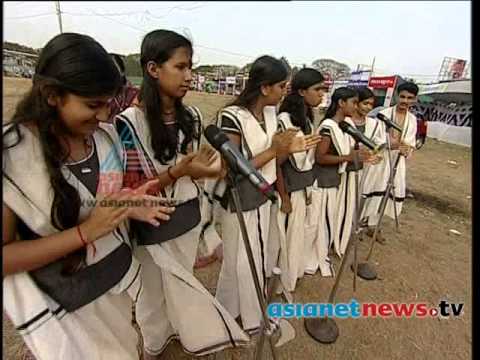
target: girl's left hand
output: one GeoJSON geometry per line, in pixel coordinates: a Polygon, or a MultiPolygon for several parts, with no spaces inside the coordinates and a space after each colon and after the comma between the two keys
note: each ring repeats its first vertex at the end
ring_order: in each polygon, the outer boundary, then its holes
{"type": "Polygon", "coordinates": [[[410,154],[411,149],[410,146],[402,143],[399,146],[399,150],[402,155],[406,157],[410,154]]]}
{"type": "Polygon", "coordinates": [[[383,158],[384,157],[380,154],[377,154],[373,156],[371,164],[375,165],[379,163],[380,163],[383,158]]]}
{"type": "Polygon", "coordinates": [[[202,145],[199,151],[195,155],[192,160],[188,164],[186,173],[193,179],[197,179],[207,177],[215,177],[220,175],[221,169],[217,166],[213,166],[216,161],[218,160],[219,154],[216,150],[211,147],[207,145],[202,145]]]}
{"type": "Polygon", "coordinates": [[[408,159],[411,158],[411,157],[413,154],[415,150],[413,147],[409,147],[409,148],[405,156],[407,160],[408,159]]]}
{"type": "Polygon", "coordinates": [[[131,198],[134,202],[129,214],[129,218],[148,223],[154,226],[160,226],[160,220],[167,221],[171,218],[169,215],[175,211],[175,207],[167,206],[161,203],[161,198],[155,196],[147,195],[133,195],[131,198]]]}
{"type": "Polygon", "coordinates": [[[141,186],[133,190],[128,188],[122,189],[120,192],[128,194],[128,199],[132,204],[129,210],[129,218],[149,223],[154,226],[159,226],[160,224],[158,220],[162,220],[166,221],[170,219],[169,215],[175,210],[175,208],[164,205],[160,202],[160,198],[155,196],[147,195],[148,192],[152,190],[157,193],[159,180],[155,178],[154,180],[150,180],[141,186]]]}
{"type": "Polygon", "coordinates": [[[130,191],[132,194],[137,195],[144,195],[148,193],[149,192],[157,192],[159,191],[158,184],[159,186],[159,181],[158,179],[154,179],[146,182],[144,184],[133,190],[128,188],[124,189],[121,190],[124,191],[130,191]]]}
{"type": "Polygon", "coordinates": [[[294,153],[306,151],[315,148],[322,138],[320,135],[312,134],[313,135],[300,136],[296,136],[292,137],[289,148],[289,153],[294,153]]]}
{"type": "Polygon", "coordinates": [[[364,162],[369,162],[370,160],[374,155],[370,150],[363,147],[358,151],[359,161],[364,162]]]}

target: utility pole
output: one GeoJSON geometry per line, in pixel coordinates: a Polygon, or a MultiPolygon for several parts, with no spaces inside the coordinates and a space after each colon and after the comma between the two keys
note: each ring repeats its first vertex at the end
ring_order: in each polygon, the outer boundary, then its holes
{"type": "Polygon", "coordinates": [[[60,3],[59,1],[55,1],[57,15],[58,17],[59,26],[60,30],[60,33],[63,33],[62,23],[61,16],[60,3]]]}

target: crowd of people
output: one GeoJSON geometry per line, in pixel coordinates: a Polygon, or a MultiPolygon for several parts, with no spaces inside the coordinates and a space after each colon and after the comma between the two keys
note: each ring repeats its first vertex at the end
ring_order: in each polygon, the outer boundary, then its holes
{"type": "MultiPolygon", "coordinates": [[[[156,30],[143,37],[139,56],[144,78],[139,91],[131,90],[120,62],[91,37],[74,33],[58,34],[45,45],[39,57],[30,91],[26,94],[3,129],[3,237],[4,309],[36,360],[69,359],[160,359],[170,341],[177,339],[186,353],[198,356],[248,344],[261,327],[262,315],[241,231],[226,179],[227,168],[219,153],[201,139],[205,125],[199,108],[182,103],[192,80],[193,43],[174,31],[156,30]],[[223,246],[222,264],[214,296],[196,277],[193,270],[199,247],[210,253],[223,246]]],[[[415,147],[416,118],[408,109],[416,100],[418,86],[406,82],[398,87],[398,104],[381,112],[401,128],[401,132],[387,128],[383,122],[367,116],[374,106],[375,95],[367,88],[338,87],[332,95],[331,104],[319,126],[314,126],[314,111],[327,92],[324,76],[315,69],[303,68],[292,77],[282,61],[266,54],[253,62],[245,88],[232,102],[217,111],[216,124],[276,191],[278,200],[274,205],[245,178],[239,182],[240,199],[254,261],[263,293],[274,266],[281,268],[281,290],[288,300],[294,293],[298,279],[318,272],[325,277],[335,276],[332,256],[343,257],[352,231],[356,192],[355,173],[361,178],[360,191],[366,200],[361,219],[371,235],[378,222],[379,199],[385,194],[390,168],[386,152],[375,152],[354,141],[338,124],[347,122],[377,144],[384,144],[390,136],[393,157],[399,157],[394,194],[388,202],[386,214],[393,217],[394,206],[400,215],[405,194],[405,176],[407,161],[415,147]]]]}

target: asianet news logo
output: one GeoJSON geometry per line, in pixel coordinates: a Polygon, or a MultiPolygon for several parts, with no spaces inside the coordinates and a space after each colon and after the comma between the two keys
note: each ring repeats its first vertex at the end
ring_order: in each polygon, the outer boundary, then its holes
{"type": "Polygon", "coordinates": [[[464,303],[450,303],[446,300],[441,300],[437,307],[432,307],[425,303],[359,303],[356,299],[352,299],[349,303],[338,303],[334,304],[326,303],[292,303],[288,304],[278,303],[272,303],[268,305],[267,311],[269,318],[300,318],[323,317],[350,318],[371,317],[394,318],[409,318],[414,317],[418,318],[445,317],[457,317],[463,314],[464,303]]]}

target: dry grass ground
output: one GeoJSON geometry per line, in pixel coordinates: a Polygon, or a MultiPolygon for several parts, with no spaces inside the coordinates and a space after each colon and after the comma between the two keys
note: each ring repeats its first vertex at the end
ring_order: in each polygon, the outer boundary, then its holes
{"type": "MultiPolygon", "coordinates": [[[[352,273],[348,270],[342,280],[337,295],[337,302],[349,302],[353,297],[360,302],[425,302],[435,307],[441,299],[465,303],[463,315],[457,318],[397,319],[386,319],[378,318],[338,320],[340,336],[335,344],[323,345],[316,342],[305,333],[302,320],[295,319],[291,321],[296,330],[296,339],[279,348],[280,359],[350,359],[354,360],[413,359],[469,359],[471,355],[471,199],[471,149],[444,143],[429,139],[423,148],[414,155],[408,166],[407,183],[416,198],[406,200],[400,220],[400,233],[395,233],[394,224],[391,220],[385,221],[384,230],[387,241],[386,246],[376,245],[374,257],[380,279],[372,282],[358,280],[356,293],[352,293],[352,273]],[[451,228],[459,231],[461,235],[450,234],[451,228]],[[447,160],[453,160],[457,164],[448,164],[447,160]]],[[[295,297],[296,302],[324,302],[333,283],[333,279],[326,279],[317,274],[299,281],[295,297]]],[[[223,96],[192,92],[187,95],[186,102],[197,105],[203,113],[206,120],[213,119],[215,112],[231,98],[223,96]]],[[[9,322],[3,319],[3,348],[4,360],[21,360],[23,343],[9,322]]],[[[20,96],[28,86],[29,81],[5,78],[3,120],[8,118],[20,96]]],[[[216,262],[196,273],[206,287],[214,292],[220,264],[216,262]]],[[[253,358],[252,348],[225,351],[219,358],[236,360],[253,358]]],[[[165,355],[166,359],[191,359],[180,350],[178,343],[172,343],[165,355]]],[[[367,253],[366,241],[360,243],[359,252],[361,258],[367,253]]]]}

